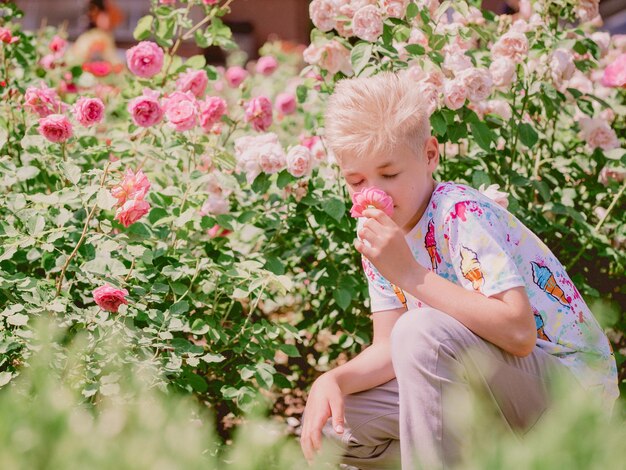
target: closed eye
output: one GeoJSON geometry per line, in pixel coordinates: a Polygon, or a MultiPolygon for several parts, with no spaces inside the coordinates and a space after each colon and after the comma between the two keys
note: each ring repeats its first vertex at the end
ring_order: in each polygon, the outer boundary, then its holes
{"type": "Polygon", "coordinates": [[[383,178],[387,179],[391,179],[399,175],[399,173],[395,173],[397,174],[387,175],[383,175],[382,174],[383,178]]]}
{"type": "Polygon", "coordinates": [[[363,180],[353,183],[349,183],[353,186],[358,186],[362,184],[364,180],[363,180]]]}

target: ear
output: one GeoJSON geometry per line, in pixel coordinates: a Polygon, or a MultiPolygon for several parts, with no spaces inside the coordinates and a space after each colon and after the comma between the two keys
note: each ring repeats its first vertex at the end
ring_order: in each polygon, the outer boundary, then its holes
{"type": "Polygon", "coordinates": [[[427,141],[425,147],[425,152],[427,160],[427,164],[430,170],[434,172],[438,165],[439,161],[439,144],[435,136],[430,136],[427,141]]]}

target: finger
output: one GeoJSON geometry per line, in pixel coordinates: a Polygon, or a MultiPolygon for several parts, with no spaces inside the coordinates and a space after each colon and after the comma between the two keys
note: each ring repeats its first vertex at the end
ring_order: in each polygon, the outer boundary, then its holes
{"type": "Polygon", "coordinates": [[[306,460],[310,461],[314,458],[314,454],[311,441],[309,437],[309,433],[303,431],[300,441],[300,445],[306,460]]]}
{"type": "Polygon", "coordinates": [[[367,241],[371,243],[376,236],[376,234],[371,228],[367,227],[362,227],[357,233],[358,237],[362,240],[366,239],[367,241]]]}
{"type": "Polygon", "coordinates": [[[384,224],[383,224],[377,220],[372,218],[368,218],[370,219],[366,219],[361,228],[368,228],[377,233],[384,229],[384,224]]]}
{"type": "Polygon", "coordinates": [[[332,416],[332,422],[334,430],[339,434],[342,434],[344,431],[344,406],[342,398],[337,398],[339,399],[330,401],[330,404],[332,416]]]}
{"type": "Polygon", "coordinates": [[[391,219],[385,212],[379,209],[375,208],[368,208],[362,211],[362,215],[368,218],[368,220],[374,219],[382,224],[389,222],[391,219]]]}
{"type": "Polygon", "coordinates": [[[367,246],[364,242],[358,239],[354,240],[354,245],[358,252],[360,253],[371,261],[373,256],[373,249],[371,246],[367,246]]]}

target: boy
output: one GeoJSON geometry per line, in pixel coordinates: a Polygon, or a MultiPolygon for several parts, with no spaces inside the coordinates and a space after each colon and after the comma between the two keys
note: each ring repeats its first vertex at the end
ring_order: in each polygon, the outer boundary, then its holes
{"type": "Polygon", "coordinates": [[[515,217],[479,192],[462,185],[436,182],[432,176],[439,162],[438,141],[431,136],[428,115],[416,85],[392,73],[341,81],[328,103],[325,140],[335,154],[351,195],[365,188],[378,188],[394,199],[392,216],[376,208],[366,209],[359,221],[355,248],[361,253],[369,287],[374,332],[372,345],[350,361],[320,376],[311,388],[303,420],[301,447],[309,460],[320,447],[322,431],[345,444],[344,462],[365,469],[394,468],[400,456],[403,470],[418,468],[448,468],[458,462],[464,435],[445,412],[454,406],[450,396],[463,398],[469,395],[469,383],[478,381],[492,396],[506,427],[528,430],[547,407],[547,378],[550,372],[564,371],[611,406],[618,395],[616,366],[609,342],[563,268],[547,247],[515,217]]]}

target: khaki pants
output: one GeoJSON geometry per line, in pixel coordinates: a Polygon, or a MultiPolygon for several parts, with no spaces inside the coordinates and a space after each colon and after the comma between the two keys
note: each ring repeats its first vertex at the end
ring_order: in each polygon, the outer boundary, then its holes
{"type": "Polygon", "coordinates": [[[392,332],[392,358],[396,379],[369,390],[345,396],[345,432],[341,435],[336,434],[329,420],[324,430],[325,435],[341,446],[343,457],[342,462],[363,469],[390,469],[402,466],[402,470],[451,468],[459,462],[465,430],[451,414],[471,404],[472,391],[477,385],[485,392],[506,430],[518,434],[526,433],[539,419],[548,406],[548,377],[551,373],[564,371],[574,381],[573,374],[553,356],[536,347],[530,355],[522,358],[510,354],[477,336],[453,317],[433,309],[410,310],[399,318],[392,332]]]}

